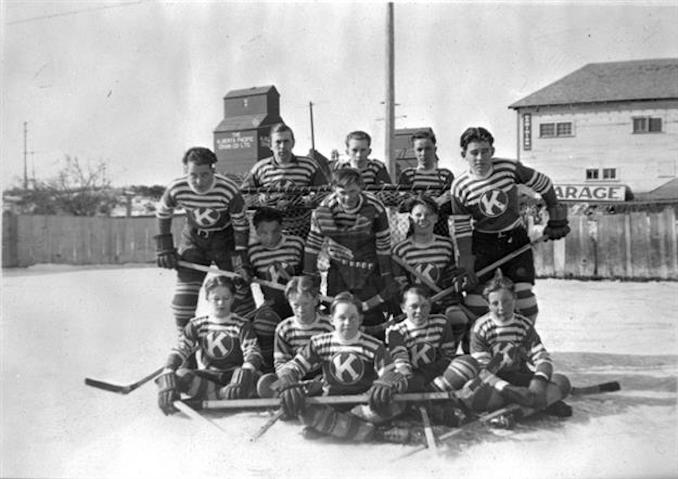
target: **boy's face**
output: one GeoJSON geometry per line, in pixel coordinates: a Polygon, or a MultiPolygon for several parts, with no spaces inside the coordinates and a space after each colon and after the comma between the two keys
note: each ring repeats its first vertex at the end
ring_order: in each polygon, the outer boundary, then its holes
{"type": "Polygon", "coordinates": [[[217,286],[209,292],[207,299],[212,311],[213,316],[220,318],[227,317],[230,313],[233,300],[233,296],[231,292],[227,287],[221,286],[217,286]]]}
{"type": "Polygon", "coordinates": [[[511,319],[513,315],[515,307],[515,299],[512,293],[504,288],[496,291],[491,292],[488,296],[489,309],[491,314],[494,319],[500,322],[504,322],[511,319]]]}
{"type": "Polygon", "coordinates": [[[332,323],[339,337],[346,340],[354,338],[358,334],[360,326],[362,323],[362,316],[358,311],[353,303],[345,303],[343,302],[336,305],[332,318],[332,323]]]}
{"type": "Polygon", "coordinates": [[[430,300],[413,291],[410,291],[405,294],[401,306],[404,312],[406,313],[408,320],[416,326],[422,326],[427,323],[431,307],[430,300]]]}
{"type": "Polygon", "coordinates": [[[490,172],[492,165],[492,158],[494,154],[494,148],[486,141],[473,141],[467,145],[466,149],[461,152],[462,157],[467,161],[470,170],[475,176],[485,177],[490,172]]]}
{"type": "Polygon", "coordinates": [[[282,225],[276,221],[261,221],[256,227],[256,233],[259,240],[264,247],[270,248],[278,245],[282,236],[282,225]]]}
{"type": "Polygon", "coordinates": [[[437,148],[429,138],[422,139],[415,139],[412,146],[419,167],[423,169],[430,169],[435,166],[436,154],[437,148]]]}
{"type": "Polygon", "coordinates": [[[428,233],[433,231],[433,228],[438,219],[437,215],[424,205],[416,204],[410,213],[410,218],[417,232],[428,233]]]}
{"type": "Polygon", "coordinates": [[[318,298],[305,293],[299,294],[293,292],[290,296],[288,301],[295,317],[298,322],[305,325],[313,323],[316,318],[316,312],[319,302],[318,298]]]}
{"type": "Polygon", "coordinates": [[[354,208],[358,205],[360,194],[362,190],[361,186],[355,183],[351,183],[345,186],[335,186],[334,191],[339,202],[339,203],[343,208],[348,209],[354,208]]]}
{"type": "Polygon", "coordinates": [[[292,138],[291,132],[287,131],[277,132],[272,134],[270,138],[271,148],[274,154],[275,158],[278,162],[288,162],[292,157],[292,151],[295,142],[292,138]]]}
{"type": "Polygon", "coordinates": [[[371,149],[369,144],[367,140],[360,140],[351,138],[348,142],[346,152],[350,159],[352,163],[359,163],[367,159],[371,153],[371,149]]]}
{"type": "Polygon", "coordinates": [[[204,165],[198,165],[193,162],[189,162],[186,167],[186,172],[189,185],[193,190],[199,193],[203,193],[209,190],[213,183],[214,179],[214,170],[212,165],[202,164],[204,165]]]}

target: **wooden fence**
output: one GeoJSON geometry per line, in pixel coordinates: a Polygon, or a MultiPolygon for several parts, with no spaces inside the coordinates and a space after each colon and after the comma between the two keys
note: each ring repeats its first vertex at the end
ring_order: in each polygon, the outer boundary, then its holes
{"type": "MultiPolygon", "coordinates": [[[[674,207],[668,207],[660,212],[635,212],[612,215],[570,215],[572,232],[563,240],[543,243],[535,249],[535,264],[539,276],[553,277],[643,279],[678,279],[676,221],[674,207]]],[[[156,219],[151,217],[112,218],[27,215],[16,215],[5,212],[3,216],[3,236],[2,267],[24,267],[39,263],[90,264],[115,264],[153,262],[156,255],[153,237],[156,232],[156,219]]],[[[176,242],[179,237],[185,218],[177,218],[172,223],[176,242]]],[[[399,218],[393,226],[394,238],[400,235],[404,218],[399,218]]]]}

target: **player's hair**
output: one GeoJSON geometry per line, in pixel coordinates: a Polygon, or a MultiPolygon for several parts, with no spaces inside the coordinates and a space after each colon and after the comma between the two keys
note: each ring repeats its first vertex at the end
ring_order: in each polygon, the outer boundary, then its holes
{"type": "Polygon", "coordinates": [[[347,167],[345,168],[341,168],[334,173],[332,181],[332,187],[346,187],[352,184],[358,185],[362,190],[365,186],[360,171],[354,168],[347,167]]]}
{"type": "Polygon", "coordinates": [[[429,288],[424,285],[420,284],[413,284],[406,287],[403,291],[401,295],[401,303],[405,301],[405,296],[409,293],[413,293],[423,297],[429,301],[431,297],[431,293],[429,288]]]}
{"type": "Polygon", "coordinates": [[[497,269],[494,276],[491,280],[487,282],[483,289],[482,295],[486,299],[488,298],[490,293],[502,290],[505,290],[509,292],[515,297],[515,286],[512,280],[508,278],[503,276],[500,269],[497,269]]]}
{"type": "Polygon", "coordinates": [[[205,292],[207,297],[209,297],[210,292],[216,288],[221,286],[228,288],[232,295],[236,294],[235,293],[235,286],[232,280],[228,277],[221,275],[223,276],[213,276],[207,280],[204,286],[205,292]]]}
{"type": "Polygon", "coordinates": [[[351,304],[355,306],[359,314],[362,315],[362,302],[358,298],[348,291],[344,291],[336,295],[333,300],[330,307],[330,314],[333,315],[336,309],[339,304],[351,304]]]}
{"type": "Polygon", "coordinates": [[[302,276],[296,276],[292,277],[285,287],[284,294],[287,300],[290,301],[290,296],[294,294],[299,295],[305,294],[317,299],[320,293],[320,279],[317,277],[309,275],[304,275],[302,276]]]}
{"type": "Polygon", "coordinates": [[[345,142],[347,148],[349,143],[351,139],[360,141],[365,140],[367,140],[368,144],[368,146],[371,146],[371,136],[367,133],[363,131],[359,130],[358,130],[350,132],[346,137],[345,142]]]}
{"type": "Polygon", "coordinates": [[[256,229],[260,223],[265,222],[271,222],[275,221],[282,225],[283,221],[283,216],[282,212],[276,209],[268,207],[261,207],[253,214],[252,222],[255,228],[256,229]]]}
{"type": "Polygon", "coordinates": [[[435,134],[431,131],[427,130],[419,130],[410,136],[410,144],[413,145],[415,140],[422,139],[430,139],[435,146],[437,142],[435,134]]]}
{"type": "Polygon", "coordinates": [[[280,133],[289,132],[291,136],[292,141],[295,141],[294,134],[293,130],[287,125],[281,122],[281,123],[274,124],[271,128],[269,134],[269,138],[273,136],[273,134],[278,133],[280,133]]]}
{"type": "MultiPolygon", "coordinates": [[[[399,210],[400,213],[411,213],[415,206],[422,205],[428,208],[434,215],[439,215],[439,207],[435,201],[429,196],[420,194],[420,195],[405,201],[401,206],[399,210]]],[[[410,237],[414,232],[414,227],[410,218],[409,227],[405,237],[410,237]]]]}
{"type": "Polygon", "coordinates": [[[490,132],[484,128],[480,127],[468,127],[462,134],[460,138],[460,146],[462,150],[466,150],[467,146],[472,142],[488,142],[492,146],[494,142],[494,138],[490,132]]]}
{"type": "Polygon", "coordinates": [[[210,149],[202,147],[193,147],[188,149],[184,155],[182,161],[183,164],[186,165],[190,162],[194,163],[199,166],[200,165],[214,165],[217,161],[217,157],[210,149]]]}

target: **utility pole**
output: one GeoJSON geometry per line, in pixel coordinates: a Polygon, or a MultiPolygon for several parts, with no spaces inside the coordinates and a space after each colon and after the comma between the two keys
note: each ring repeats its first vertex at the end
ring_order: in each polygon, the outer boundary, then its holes
{"type": "Polygon", "coordinates": [[[385,128],[385,149],[384,158],[389,172],[394,182],[397,181],[396,174],[396,160],[394,153],[395,91],[394,68],[394,3],[390,1],[387,5],[387,30],[386,53],[386,97],[385,128]]]}
{"type": "Polygon", "coordinates": [[[311,137],[312,149],[315,150],[314,133],[314,128],[313,107],[313,103],[309,101],[310,124],[311,132],[311,137]]]}
{"type": "Polygon", "coordinates": [[[24,177],[23,186],[24,190],[28,190],[28,178],[27,155],[27,121],[24,121],[23,125],[24,141],[23,162],[24,160],[24,177]]]}

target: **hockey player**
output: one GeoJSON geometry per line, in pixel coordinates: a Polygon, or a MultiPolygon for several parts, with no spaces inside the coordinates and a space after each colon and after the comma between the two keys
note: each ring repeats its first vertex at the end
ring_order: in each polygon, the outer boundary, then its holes
{"type": "Polygon", "coordinates": [[[169,184],[158,203],[157,212],[159,234],[155,236],[157,252],[157,262],[160,267],[177,269],[177,280],[172,306],[177,328],[181,333],[190,318],[194,316],[200,288],[207,273],[177,267],[177,261],[182,260],[203,265],[210,265],[213,261],[221,269],[234,271],[242,275],[245,280],[237,283],[233,307],[234,312],[242,315],[254,309],[255,305],[248,283],[249,275],[245,267],[249,229],[244,200],[235,183],[228,178],[216,173],[215,166],[217,159],[213,152],[207,148],[193,147],[184,154],[183,161],[186,175],[169,184]],[[177,207],[186,210],[186,223],[177,252],[171,230],[172,214],[177,207]]]}
{"type": "MultiPolygon", "coordinates": [[[[559,204],[550,179],[543,174],[514,161],[494,158],[493,138],[489,131],[480,127],[472,127],[463,132],[460,139],[461,155],[467,162],[469,169],[455,179],[451,188],[454,234],[460,257],[460,265],[473,278],[473,273],[529,243],[529,236],[519,217],[518,184],[523,184],[541,195],[547,206],[550,218],[543,233],[553,240],[561,239],[568,234],[567,208],[559,204]]],[[[535,275],[532,251],[528,251],[501,266],[502,272],[515,283],[517,296],[516,306],[522,314],[535,321],[538,313],[537,299],[532,291],[535,275]]],[[[466,305],[477,317],[487,312],[487,304],[482,297],[482,286],[478,286],[467,294],[466,305]]],[[[479,278],[475,281],[486,282],[490,275],[479,278]]]]}
{"type": "Polygon", "coordinates": [[[330,310],[335,331],[313,336],[307,345],[300,350],[295,357],[281,368],[278,385],[283,411],[292,416],[299,415],[303,423],[311,430],[338,438],[365,441],[380,439],[402,442],[408,439],[408,429],[382,431],[373,424],[347,412],[327,406],[305,406],[306,390],[298,381],[316,367],[320,366],[322,370],[325,395],[357,394],[367,393],[369,397],[369,408],[373,419],[383,421],[394,416],[399,411],[392,402],[393,395],[404,390],[406,386],[406,379],[395,371],[395,366],[383,343],[361,332],[360,327],[362,319],[361,302],[350,293],[344,292],[336,295],[330,310]]]}
{"type": "MultiPolygon", "coordinates": [[[[327,185],[328,180],[316,162],[307,157],[293,155],[292,150],[295,144],[294,134],[291,128],[282,123],[272,126],[270,134],[270,145],[273,152],[273,156],[260,160],[254,165],[242,184],[242,188],[273,187],[295,187],[327,185]]],[[[283,193],[273,194],[264,194],[266,206],[272,206],[287,212],[286,219],[286,229],[293,230],[301,237],[305,237],[308,232],[308,219],[306,213],[309,207],[314,206],[313,199],[309,195],[300,204],[285,197],[283,193]]]]}
{"type": "Polygon", "coordinates": [[[477,391],[470,396],[469,406],[478,411],[497,409],[511,402],[539,410],[549,407],[546,412],[561,416],[571,416],[571,408],[561,400],[569,394],[571,387],[566,376],[553,373],[553,366],[551,358],[535,329],[533,322],[525,316],[515,312],[517,295],[513,281],[498,273],[485,287],[483,293],[489,305],[489,313],[478,319],[473,328],[471,336],[471,354],[481,366],[485,366],[491,361],[499,365],[493,373],[484,369],[479,372],[477,391]]]}
{"type": "MultiPolygon", "coordinates": [[[[419,276],[411,274],[396,262],[394,266],[394,273],[396,280],[404,284],[423,283],[430,289],[441,290],[447,288],[459,272],[455,262],[455,250],[451,238],[434,234],[434,226],[437,222],[439,217],[439,211],[437,203],[431,197],[420,195],[407,201],[404,209],[409,211],[410,228],[406,238],[393,247],[393,256],[413,269],[419,276]]],[[[456,336],[461,337],[472,320],[463,304],[463,297],[461,293],[450,293],[432,308],[434,312],[445,314],[456,336]]]]}
{"type": "Polygon", "coordinates": [[[362,191],[364,186],[360,172],[352,168],[345,168],[337,171],[332,184],[333,192],[325,198],[311,215],[311,227],[306,244],[304,264],[304,273],[314,275],[318,272],[318,255],[325,239],[328,239],[328,253],[330,260],[327,279],[327,295],[334,295],[342,291],[351,291],[362,301],[366,327],[383,324],[385,303],[394,293],[395,284],[393,280],[390,255],[390,227],[384,204],[374,196],[362,191]]]}
{"type": "MultiPolygon", "coordinates": [[[[248,259],[255,277],[282,285],[287,283],[292,277],[301,273],[303,257],[304,240],[296,236],[285,234],[282,229],[283,217],[281,212],[271,208],[264,207],[256,210],[252,220],[256,234],[256,239],[248,246],[248,259]]],[[[292,315],[292,311],[282,291],[265,286],[260,287],[267,306],[259,308],[253,319],[254,330],[257,335],[264,359],[263,372],[269,372],[273,370],[273,340],[275,328],[282,318],[286,318],[292,315]]]]}
{"type": "Polygon", "coordinates": [[[206,298],[210,309],[209,315],[192,318],[185,327],[177,345],[168,356],[165,368],[156,381],[159,387],[158,403],[161,409],[166,415],[177,411],[172,404],[183,392],[194,399],[244,399],[254,396],[262,358],[255,334],[249,321],[231,312],[235,289],[232,281],[223,275],[209,278],[205,285],[206,298]],[[181,366],[195,351],[200,351],[205,369],[193,369],[181,366]]]}
{"type": "Polygon", "coordinates": [[[449,236],[449,229],[448,220],[450,212],[449,200],[450,200],[449,192],[454,176],[450,170],[438,167],[437,162],[436,145],[437,141],[435,135],[431,132],[424,129],[413,134],[410,138],[410,144],[417,160],[417,166],[404,169],[399,176],[398,184],[420,188],[432,188],[439,193],[432,196],[440,208],[439,217],[434,229],[436,233],[445,236],[449,236]]]}
{"type": "Polygon", "coordinates": [[[356,169],[360,172],[365,186],[374,185],[391,184],[392,182],[384,164],[378,160],[370,159],[371,149],[371,139],[370,135],[363,131],[353,131],[347,135],[345,142],[346,146],[346,153],[349,157],[348,161],[337,161],[332,163],[332,167],[333,171],[348,167],[356,169]]]}

